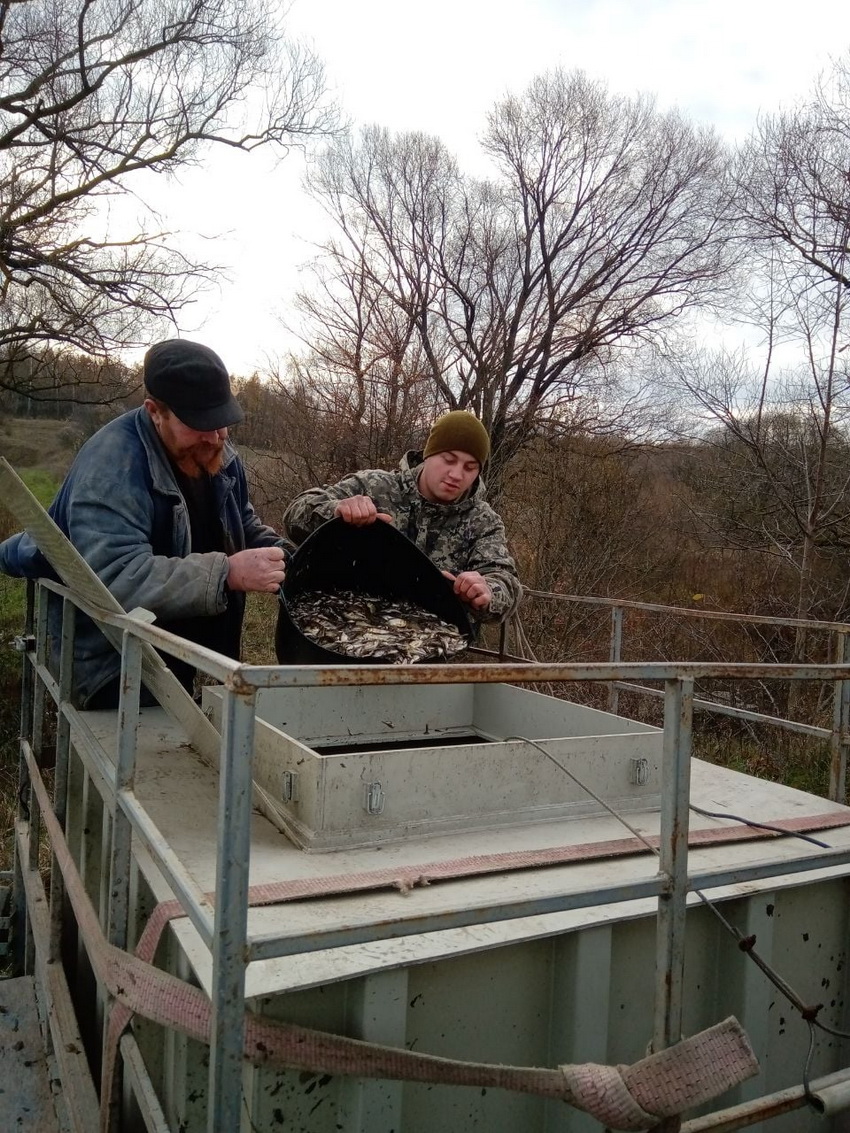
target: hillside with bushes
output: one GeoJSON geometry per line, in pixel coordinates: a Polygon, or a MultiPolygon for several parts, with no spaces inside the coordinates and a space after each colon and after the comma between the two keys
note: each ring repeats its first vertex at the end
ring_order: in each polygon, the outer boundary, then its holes
{"type": "MultiPolygon", "coordinates": [[[[513,460],[498,501],[525,587],[541,596],[527,596],[507,642],[508,650],[543,660],[605,661],[609,659],[611,608],[563,601],[543,595],[578,595],[652,603],[694,612],[724,610],[782,618],[794,617],[799,605],[801,573],[789,540],[780,555],[764,536],[766,517],[773,514],[757,482],[741,468],[734,483],[726,462],[718,459],[718,436],[700,442],[632,443],[610,437],[549,435],[536,438],[513,460]]],[[[273,387],[257,384],[241,389],[249,416],[233,437],[246,462],[255,506],[263,519],[279,527],[285,506],[295,493],[316,480],[331,480],[363,464],[372,436],[327,419],[304,404],[286,417],[273,387]],[[286,450],[274,448],[275,435],[288,438],[286,450]]],[[[623,660],[718,660],[764,662],[832,659],[836,636],[819,631],[802,636],[789,627],[707,620],[673,612],[625,611],[623,660]]],[[[829,779],[826,744],[782,740],[762,725],[713,718],[701,725],[696,750],[707,757],[824,792],[829,779]]],[[[102,422],[103,409],[82,418],[6,418],[0,425],[2,453],[47,504],[80,443],[102,422]]],[[[2,622],[2,775],[4,795],[11,799],[15,787],[19,657],[7,646],[23,624],[24,583],[0,576],[0,618],[2,622]]],[[[788,715],[829,726],[831,707],[827,688],[809,688],[800,702],[790,683],[704,682],[697,695],[772,715],[788,715]]],[[[839,621],[848,615],[844,533],[839,531],[833,543],[820,546],[811,577],[810,617],[839,621]]],[[[245,660],[274,664],[275,599],[253,594],[249,602],[244,643],[245,660]]],[[[619,711],[657,724],[660,720],[659,701],[624,692],[619,711]]],[[[558,692],[605,708],[606,689],[598,684],[558,692]]],[[[413,447],[419,439],[412,428],[404,435],[384,437],[384,450],[413,447]]],[[[0,532],[4,536],[16,528],[7,512],[0,510],[0,532]]],[[[492,631],[484,643],[495,648],[499,637],[492,631]]]]}

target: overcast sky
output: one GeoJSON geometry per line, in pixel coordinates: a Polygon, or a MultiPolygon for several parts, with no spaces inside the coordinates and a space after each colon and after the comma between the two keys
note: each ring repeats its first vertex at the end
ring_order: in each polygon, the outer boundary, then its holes
{"type": "MultiPolygon", "coordinates": [[[[392,0],[295,0],[287,23],[294,36],[305,39],[324,60],[330,84],[347,118],[357,125],[376,122],[393,130],[422,130],[439,136],[471,168],[486,110],[507,91],[520,92],[534,75],[555,67],[580,68],[619,94],[654,94],[661,109],[677,106],[696,121],[712,124],[732,142],[746,136],[760,112],[776,111],[809,91],[818,74],[850,49],[850,4],[845,0],[812,0],[796,5],[775,0],[432,0],[419,6],[392,0]]],[[[264,367],[267,359],[283,352],[290,341],[278,321],[298,284],[298,268],[311,254],[309,240],[317,235],[318,215],[301,190],[302,161],[294,154],[277,167],[257,153],[249,157],[218,156],[203,173],[168,189],[168,226],[199,234],[187,242],[193,247],[203,240],[203,256],[228,265],[230,281],[223,278],[220,291],[184,314],[179,330],[217,349],[232,372],[243,375],[264,367]]]]}

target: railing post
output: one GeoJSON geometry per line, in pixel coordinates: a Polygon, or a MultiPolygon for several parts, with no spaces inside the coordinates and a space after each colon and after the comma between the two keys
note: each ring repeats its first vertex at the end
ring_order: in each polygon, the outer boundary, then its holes
{"type": "MultiPolygon", "coordinates": [[[[110,853],[109,896],[106,931],[109,942],[120,949],[127,949],[128,933],[132,827],[120,801],[121,792],[134,790],[142,667],[142,642],[125,630],[122,645],[121,689],[118,712],[117,753],[110,853]]],[[[114,1069],[111,1097],[101,1100],[108,1108],[108,1130],[118,1129],[123,1068],[119,1058],[114,1069]]],[[[102,1066],[107,1068],[110,1037],[108,1025],[112,1000],[109,996],[104,1011],[103,1052],[102,1066]]],[[[101,1089],[105,1090],[108,1084],[104,1079],[101,1089]]]]}
{"type": "MultiPolygon", "coordinates": [[[[839,679],[834,682],[833,705],[833,728],[830,744],[831,759],[830,764],[829,798],[843,804],[846,796],[846,774],[849,743],[848,730],[850,726],[850,681],[839,679]]],[[[835,636],[835,660],[837,664],[846,664],[850,658],[850,642],[847,631],[838,631],[835,636]]]]}
{"type": "MultiPolygon", "coordinates": [[[[44,743],[45,689],[44,682],[40,679],[35,681],[33,693],[33,713],[31,721],[31,744],[33,755],[39,768],[44,767],[44,743]]],[[[36,660],[38,664],[44,667],[48,666],[48,622],[49,596],[47,591],[40,587],[37,608],[36,660]]],[[[34,871],[38,870],[38,859],[41,823],[38,804],[30,785],[28,795],[30,814],[30,853],[29,868],[34,871]]],[[[68,600],[63,598],[63,610],[68,600]]]]}
{"type": "Polygon", "coordinates": [[[656,983],[653,1049],[659,1051],[677,1042],[681,1039],[684,963],[684,945],[687,891],[688,817],[692,723],[693,680],[689,679],[667,680],[665,689],[660,846],[660,869],[662,884],[658,905],[656,949],[656,983]]]}
{"type": "MultiPolygon", "coordinates": [[[[31,797],[32,792],[27,793],[29,777],[24,751],[23,740],[31,744],[33,737],[33,705],[35,673],[30,647],[35,631],[36,586],[30,579],[26,585],[26,609],[22,666],[17,817],[19,822],[26,820],[24,797],[31,797]]],[[[16,838],[14,850],[12,913],[13,918],[12,939],[12,956],[13,970],[16,975],[28,974],[32,971],[33,949],[31,930],[26,903],[26,889],[23,875],[28,863],[21,861],[20,846],[16,838]]]]}
{"type": "MultiPolygon", "coordinates": [[[[16,882],[20,871],[38,872],[41,824],[39,804],[32,786],[30,775],[22,751],[19,772],[19,816],[28,824],[29,849],[27,862],[19,861],[16,867],[16,882]]],[[[28,709],[28,732],[21,735],[28,740],[34,757],[39,768],[44,765],[44,738],[45,696],[44,683],[33,674],[28,709]]],[[[46,668],[48,660],[48,593],[42,588],[38,588],[35,617],[36,637],[36,664],[46,668]]],[[[26,975],[34,972],[35,954],[30,917],[25,914],[23,939],[22,970],[26,975]]],[[[24,887],[21,874],[18,895],[25,905],[24,887]]]]}
{"type": "MultiPolygon", "coordinates": [[[[76,606],[68,599],[63,601],[59,671],[59,698],[56,741],[56,758],[53,793],[53,810],[59,824],[65,831],[70,753],[70,725],[63,707],[71,700],[73,681],[73,654],[76,616],[76,606]]],[[[62,924],[65,890],[63,877],[56,860],[55,854],[51,854],[50,897],[50,936],[48,950],[48,961],[55,962],[61,958],[62,924]]]]}
{"type": "MultiPolygon", "coordinates": [[[[35,672],[29,648],[35,634],[36,583],[29,579],[26,588],[25,642],[27,647],[22,655],[24,660],[22,674],[21,709],[21,736],[31,742],[33,723],[33,702],[35,679],[35,672]]],[[[21,749],[19,772],[19,789],[23,788],[28,780],[25,758],[21,749]]]]}
{"type": "MultiPolygon", "coordinates": [[[[623,607],[614,605],[611,609],[611,623],[609,657],[610,663],[619,663],[622,657],[623,607]]],[[[615,715],[618,711],[619,703],[619,691],[616,682],[610,682],[608,688],[608,711],[615,715]]]]}
{"type": "Polygon", "coordinates": [[[142,668],[142,641],[125,630],[122,648],[122,684],[118,709],[117,752],[110,872],[109,906],[107,932],[110,942],[119,948],[126,949],[128,933],[132,826],[119,800],[120,792],[134,791],[142,668]]]}
{"type": "Polygon", "coordinates": [[[241,1128],[244,1026],[245,1018],[244,996],[247,959],[247,918],[252,800],[252,764],[256,692],[238,693],[225,686],[224,693],[219,781],[218,833],[215,918],[212,954],[212,1018],[207,1121],[208,1133],[241,1128]]]}

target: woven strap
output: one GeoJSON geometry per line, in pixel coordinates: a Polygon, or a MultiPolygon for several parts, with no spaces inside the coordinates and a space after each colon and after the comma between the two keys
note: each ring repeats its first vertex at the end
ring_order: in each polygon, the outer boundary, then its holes
{"type": "Polygon", "coordinates": [[[566,1099],[574,1106],[591,1115],[608,1128],[627,1131],[643,1131],[658,1123],[659,1116],[645,1110],[637,1103],[625,1084],[619,1067],[589,1063],[580,1065],[565,1065],[560,1068],[563,1074],[567,1093],[566,1099]]]}
{"type": "Polygon", "coordinates": [[[620,1070],[626,1087],[638,1103],[661,1117],[673,1116],[703,1103],[725,1091],[730,1080],[744,1080],[738,1076],[745,1067],[744,1079],[758,1073],[758,1065],[745,1032],[733,1016],[722,1022],[629,1066],[620,1066],[620,1070]]]}
{"type": "MultiPolygon", "coordinates": [[[[598,1106],[610,1103],[613,1118],[600,1116],[612,1129],[645,1129],[661,1118],[698,1104],[755,1074],[759,1067],[740,1025],[732,1019],[630,1067],[562,1067],[558,1069],[515,1067],[459,1061],[365,1042],[259,1017],[245,1010],[244,1057],[253,1063],[322,1073],[507,1089],[568,1101],[595,1114],[598,1106]]],[[[211,1003],[204,992],[155,967],[140,956],[128,954],[107,942],[35,766],[31,779],[74,914],[97,981],[114,999],[101,1084],[101,1129],[108,1129],[119,1037],[134,1013],[209,1045],[211,1030],[211,1003]]],[[[172,910],[161,907],[156,925],[148,924],[139,949],[147,954],[172,910]]]]}
{"type": "Polygon", "coordinates": [[[757,1072],[758,1066],[746,1036],[737,1020],[731,1016],[724,1021],[665,1050],[649,1056],[631,1065],[610,1066],[595,1064],[561,1066],[570,1103],[593,1116],[608,1128],[627,1131],[642,1131],[724,1092],[729,1082],[745,1077],[757,1072]]]}

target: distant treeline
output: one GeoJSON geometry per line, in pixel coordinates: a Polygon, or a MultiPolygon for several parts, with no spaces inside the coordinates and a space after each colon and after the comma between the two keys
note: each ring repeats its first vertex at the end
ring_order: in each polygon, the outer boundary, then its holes
{"type": "MultiPolygon", "coordinates": [[[[531,590],[637,600],[693,609],[727,610],[785,618],[798,616],[803,598],[806,617],[827,620],[850,619],[848,552],[850,545],[850,446],[842,432],[833,431],[822,467],[825,518],[808,547],[794,506],[782,507],[784,492],[793,505],[802,498],[807,472],[817,463],[820,439],[802,414],[774,412],[760,422],[757,445],[749,444],[732,428],[715,427],[698,439],[645,441],[552,429],[533,435],[507,468],[498,502],[525,585],[531,590]]],[[[255,505],[265,520],[279,527],[288,500],[309,484],[328,482],[363,466],[393,467],[406,448],[420,446],[428,420],[415,414],[389,422],[376,411],[359,420],[331,411],[323,399],[296,382],[253,378],[236,382],[247,420],[232,432],[248,468],[255,505]]],[[[824,632],[800,634],[789,628],[687,620],[633,612],[627,615],[625,656],[629,659],[687,659],[760,661],[827,660],[835,644],[824,632]]],[[[528,646],[540,658],[598,660],[608,659],[610,612],[532,597],[523,604],[522,621],[528,646]]],[[[121,396],[94,398],[97,382],[87,385],[88,401],[71,400],[67,381],[57,385],[57,399],[33,401],[31,415],[61,412],[69,438],[68,462],[77,446],[108,418],[140,402],[137,372],[117,369],[107,387],[114,395],[119,377],[127,383],[121,396]]],[[[738,686],[723,695],[779,714],[789,690],[738,686]]],[[[19,395],[3,394],[0,409],[11,415],[19,395]]]]}

